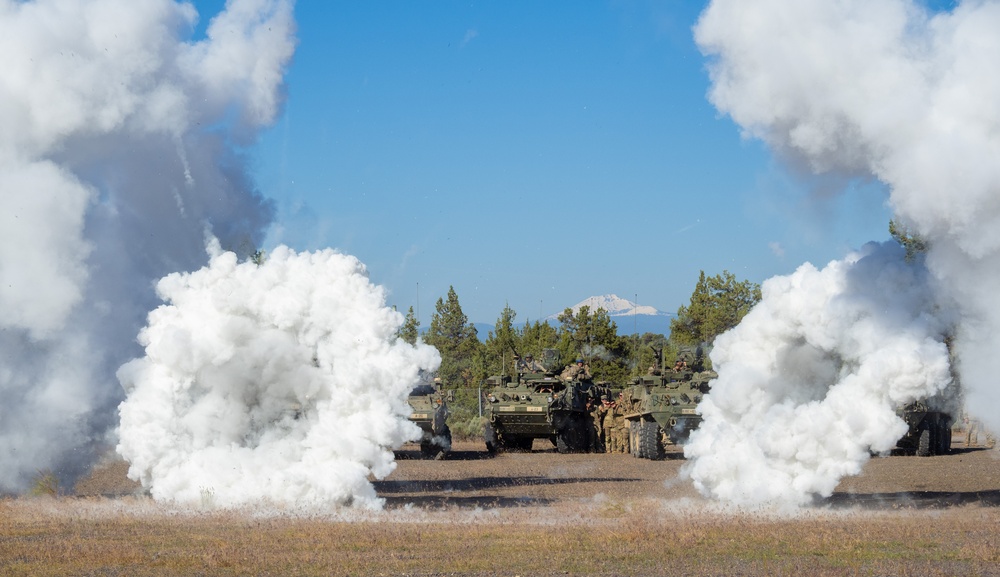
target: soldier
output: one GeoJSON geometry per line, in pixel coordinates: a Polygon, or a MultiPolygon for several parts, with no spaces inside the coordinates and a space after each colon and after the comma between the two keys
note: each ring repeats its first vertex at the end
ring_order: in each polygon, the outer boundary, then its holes
{"type": "Polygon", "coordinates": [[[544,372],[544,367],[537,361],[535,361],[532,354],[527,354],[524,358],[518,361],[518,373],[531,373],[544,372]]]}
{"type": "Polygon", "coordinates": [[[577,358],[574,365],[568,365],[561,373],[560,378],[565,381],[580,380],[592,379],[589,369],[589,365],[585,365],[583,358],[577,358]]]}
{"type": "Polygon", "coordinates": [[[965,428],[965,447],[970,448],[978,443],[978,435],[979,425],[977,420],[970,418],[967,412],[963,417],[965,428]]]}
{"type": "Polygon", "coordinates": [[[617,404],[618,414],[618,425],[617,429],[618,439],[617,443],[619,448],[619,452],[627,454],[630,453],[629,434],[629,425],[628,421],[625,417],[625,406],[623,393],[619,393],[617,404]]]}
{"type": "Polygon", "coordinates": [[[661,367],[662,363],[662,348],[658,349],[652,346],[654,354],[654,363],[648,368],[647,374],[653,376],[660,376],[662,373],[661,367]]]}
{"type": "Polygon", "coordinates": [[[617,452],[616,417],[616,403],[605,397],[601,402],[605,410],[605,415],[603,419],[603,429],[606,446],[606,452],[611,453],[617,452]]]}
{"type": "Polygon", "coordinates": [[[591,451],[597,453],[602,453],[606,451],[606,438],[604,432],[604,420],[608,412],[609,401],[607,395],[602,395],[598,403],[594,403],[588,399],[588,410],[590,414],[592,422],[589,432],[590,442],[589,446],[591,451]]]}

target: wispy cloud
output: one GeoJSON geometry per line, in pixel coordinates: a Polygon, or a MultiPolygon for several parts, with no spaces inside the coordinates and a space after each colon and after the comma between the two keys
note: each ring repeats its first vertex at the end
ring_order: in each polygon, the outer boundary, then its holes
{"type": "Polygon", "coordinates": [[[782,259],[785,255],[785,250],[781,243],[776,241],[773,241],[767,244],[774,255],[782,259]]]}
{"type": "Polygon", "coordinates": [[[465,46],[479,35],[478,31],[474,28],[469,28],[466,32],[460,45],[461,47],[465,47],[465,46]]]}

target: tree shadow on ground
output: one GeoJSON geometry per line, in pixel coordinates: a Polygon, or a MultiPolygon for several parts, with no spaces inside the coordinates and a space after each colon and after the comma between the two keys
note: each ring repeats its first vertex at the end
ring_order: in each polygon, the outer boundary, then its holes
{"type": "Polygon", "coordinates": [[[552,499],[533,497],[505,497],[494,495],[487,495],[471,497],[460,497],[445,495],[429,495],[425,496],[394,496],[385,497],[385,510],[402,509],[409,507],[414,507],[425,510],[462,509],[490,509],[545,506],[553,503],[552,499]]]}
{"type": "MultiPolygon", "coordinates": [[[[486,451],[485,448],[481,451],[448,451],[442,458],[443,460],[456,461],[469,461],[489,459],[495,456],[486,451]]],[[[394,451],[395,458],[398,460],[433,460],[435,457],[423,455],[419,449],[412,450],[408,449],[394,451]]]]}
{"type": "Polygon", "coordinates": [[[424,493],[462,491],[478,491],[505,488],[530,486],[557,485],[598,482],[602,483],[611,482],[634,482],[640,479],[605,477],[554,478],[535,476],[528,477],[475,477],[460,479],[428,480],[386,480],[373,482],[375,488],[379,495],[401,493],[424,493]]]}
{"type": "Polygon", "coordinates": [[[921,491],[882,493],[835,493],[831,497],[817,501],[816,506],[824,506],[836,509],[855,508],[878,510],[907,509],[941,509],[972,505],[991,507],[1000,506],[1000,490],[991,490],[987,491],[963,492],[921,491]]]}

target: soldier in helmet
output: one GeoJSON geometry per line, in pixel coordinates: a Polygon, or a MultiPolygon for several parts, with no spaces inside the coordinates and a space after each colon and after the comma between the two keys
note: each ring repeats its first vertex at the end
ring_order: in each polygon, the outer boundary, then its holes
{"type": "Polygon", "coordinates": [[[602,453],[606,451],[606,440],[604,428],[604,421],[608,413],[608,408],[610,403],[607,395],[601,395],[600,399],[595,404],[588,400],[588,408],[591,419],[591,426],[589,434],[590,447],[590,451],[597,453],[602,453]]]}
{"type": "Polygon", "coordinates": [[[538,361],[534,360],[533,355],[529,353],[522,359],[518,360],[518,373],[531,373],[544,372],[544,367],[538,361]]]}
{"type": "Polygon", "coordinates": [[[567,366],[560,375],[561,380],[565,381],[582,380],[592,379],[589,369],[589,367],[582,358],[577,358],[574,364],[567,366]]]}

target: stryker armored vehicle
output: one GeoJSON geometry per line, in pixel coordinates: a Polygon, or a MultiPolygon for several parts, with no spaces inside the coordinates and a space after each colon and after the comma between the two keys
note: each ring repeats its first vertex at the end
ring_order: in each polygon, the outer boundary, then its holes
{"type": "Polygon", "coordinates": [[[674,369],[660,369],[662,351],[656,350],[656,361],[649,374],[632,379],[630,385],[624,389],[622,396],[623,412],[629,426],[629,450],[634,457],[658,460],[666,456],[666,446],[682,444],[703,419],[697,412],[697,406],[709,389],[709,382],[718,376],[714,371],[695,371],[687,367],[686,360],[683,355],[674,369]]]}
{"type": "Polygon", "coordinates": [[[507,375],[491,376],[486,381],[488,390],[485,396],[484,416],[487,420],[484,429],[484,439],[489,453],[508,450],[530,451],[535,439],[546,439],[552,442],[560,453],[589,451],[591,445],[589,433],[593,429],[589,411],[602,395],[609,393],[608,386],[593,381],[588,375],[565,380],[558,374],[562,368],[557,351],[547,348],[541,361],[526,358],[517,362],[516,376],[507,375]]]}
{"type": "Polygon", "coordinates": [[[956,363],[949,344],[949,355],[951,359],[951,382],[933,396],[918,400],[897,408],[896,413],[908,426],[908,431],[896,442],[896,449],[905,453],[921,456],[946,455],[951,451],[953,415],[960,414],[963,396],[960,376],[955,369],[956,363]]]}
{"type": "Polygon", "coordinates": [[[897,443],[897,449],[920,456],[946,455],[950,452],[953,420],[949,413],[933,409],[929,400],[919,400],[904,406],[897,410],[897,415],[905,421],[909,428],[907,432],[897,443]]]}
{"type": "Polygon", "coordinates": [[[443,458],[451,449],[452,435],[447,423],[447,418],[449,414],[447,403],[454,400],[454,391],[443,391],[440,382],[435,379],[435,385],[423,384],[416,387],[412,390],[408,398],[408,402],[411,408],[410,421],[416,424],[422,431],[420,446],[422,455],[426,457],[443,458]]]}

